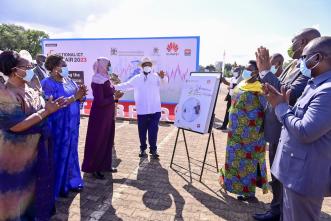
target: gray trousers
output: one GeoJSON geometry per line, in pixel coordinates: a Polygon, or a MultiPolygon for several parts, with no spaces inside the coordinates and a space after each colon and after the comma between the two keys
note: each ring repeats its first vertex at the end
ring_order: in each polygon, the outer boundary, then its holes
{"type": "Polygon", "coordinates": [[[284,186],[283,199],[283,221],[319,221],[321,210],[322,204],[324,197],[308,197],[295,192],[285,187],[284,186]]]}
{"type": "MultiPolygon", "coordinates": [[[[271,174],[272,180],[270,183],[272,190],[273,197],[270,205],[270,209],[273,214],[277,215],[281,214],[282,209],[283,195],[282,197],[283,192],[283,188],[281,183],[271,174]]],[[[272,166],[275,156],[277,150],[278,142],[276,143],[269,143],[269,153],[270,167],[272,166]]]]}

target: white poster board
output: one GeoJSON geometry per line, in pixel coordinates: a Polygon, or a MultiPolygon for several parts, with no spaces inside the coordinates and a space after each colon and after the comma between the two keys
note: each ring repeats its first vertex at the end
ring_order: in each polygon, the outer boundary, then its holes
{"type": "MultiPolygon", "coordinates": [[[[92,92],[90,87],[93,74],[93,64],[98,57],[106,57],[111,60],[113,72],[119,76],[122,82],[125,82],[140,72],[139,62],[143,56],[148,56],[155,62],[153,68],[153,72],[165,71],[169,78],[169,84],[161,87],[161,103],[177,105],[182,85],[189,76],[191,72],[198,70],[199,66],[199,44],[200,40],[199,36],[184,37],[164,37],[130,38],[83,39],[43,39],[42,44],[44,55],[57,54],[63,56],[68,66],[70,73],[90,88],[86,99],[93,99],[92,92]]],[[[126,93],[121,99],[122,102],[132,102],[134,99],[132,91],[126,93]]]]}
{"type": "Polygon", "coordinates": [[[190,77],[186,81],[183,86],[179,102],[177,106],[176,112],[175,125],[176,127],[185,129],[204,134],[204,133],[208,133],[217,98],[220,84],[221,77],[221,73],[192,73],[190,77]]]}

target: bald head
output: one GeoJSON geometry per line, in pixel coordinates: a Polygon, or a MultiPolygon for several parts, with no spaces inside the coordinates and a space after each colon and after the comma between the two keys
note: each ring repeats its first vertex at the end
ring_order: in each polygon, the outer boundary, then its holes
{"type": "Polygon", "coordinates": [[[280,63],[282,65],[284,61],[284,57],[279,53],[277,53],[273,54],[270,58],[270,62],[273,63],[280,63]]]}
{"type": "Polygon", "coordinates": [[[329,36],[326,36],[322,37],[316,38],[309,42],[305,48],[304,49],[302,55],[305,56],[306,63],[307,67],[308,68],[312,70],[312,76],[318,76],[318,75],[328,71],[331,71],[331,37],[329,36]]]}
{"type": "Polygon", "coordinates": [[[305,28],[307,29],[303,29],[300,33],[296,35],[293,39],[306,39],[308,42],[316,38],[321,37],[321,36],[320,32],[316,29],[312,28],[305,28]]]}
{"type": "Polygon", "coordinates": [[[304,47],[312,40],[321,36],[320,32],[316,29],[312,28],[308,28],[304,29],[299,33],[292,39],[292,48],[294,52],[293,58],[296,59],[300,58],[301,55],[304,47]]]}

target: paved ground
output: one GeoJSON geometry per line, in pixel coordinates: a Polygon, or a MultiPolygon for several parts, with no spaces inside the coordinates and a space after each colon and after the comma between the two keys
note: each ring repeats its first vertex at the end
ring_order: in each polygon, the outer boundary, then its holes
{"type": "MultiPolygon", "coordinates": [[[[107,174],[107,180],[96,180],[87,174],[83,174],[86,189],[80,194],[72,194],[67,198],[60,199],[57,204],[57,214],[52,220],[163,220],[185,220],[189,221],[204,220],[252,220],[251,214],[264,211],[268,206],[271,199],[271,193],[263,195],[261,190],[257,188],[257,197],[259,201],[255,203],[245,203],[237,201],[234,195],[228,195],[220,191],[215,165],[215,156],[212,148],[210,148],[207,157],[207,164],[201,184],[198,180],[208,136],[186,132],[189,149],[192,171],[192,183],[190,183],[190,176],[188,170],[188,162],[185,151],[183,137],[179,137],[179,145],[176,152],[174,170],[169,167],[177,130],[173,125],[161,125],[159,133],[159,145],[160,161],[148,159],[142,160],[138,158],[139,145],[137,133],[137,124],[127,122],[116,122],[116,155],[114,163],[118,168],[119,172],[115,174],[107,174]]],[[[220,166],[224,165],[226,134],[215,130],[215,136],[218,160],[220,166]]],[[[83,117],[81,123],[79,150],[80,163],[82,162],[86,132],[88,118],[83,117]]],[[[326,198],[323,205],[323,213],[320,220],[331,220],[331,198],[326,198]]],[[[217,119],[223,119],[225,105],[224,94],[221,94],[217,105],[216,114],[217,119]]]]}

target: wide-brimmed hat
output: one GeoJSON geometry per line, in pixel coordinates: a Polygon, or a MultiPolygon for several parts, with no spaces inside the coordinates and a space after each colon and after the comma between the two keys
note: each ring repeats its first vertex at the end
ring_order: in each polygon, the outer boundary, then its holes
{"type": "Polygon", "coordinates": [[[139,65],[140,66],[141,66],[145,63],[152,63],[150,64],[154,65],[154,61],[153,61],[148,57],[143,57],[140,62],[139,65]]]}

